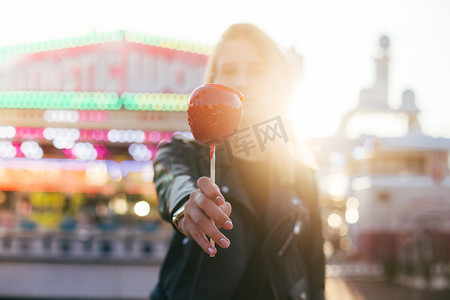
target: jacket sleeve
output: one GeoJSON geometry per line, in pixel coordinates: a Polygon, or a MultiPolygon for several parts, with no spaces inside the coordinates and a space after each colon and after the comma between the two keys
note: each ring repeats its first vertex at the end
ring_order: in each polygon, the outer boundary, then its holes
{"type": "Polygon", "coordinates": [[[157,152],[154,162],[154,180],[157,192],[159,212],[164,220],[171,222],[171,217],[175,210],[188,200],[190,194],[197,189],[196,182],[198,178],[195,174],[195,151],[190,142],[181,138],[174,137],[171,142],[163,145],[157,152]]]}
{"type": "Polygon", "coordinates": [[[304,184],[303,189],[306,193],[305,198],[307,203],[309,214],[310,223],[309,230],[309,241],[307,249],[307,257],[306,261],[307,265],[308,279],[310,289],[310,299],[317,300],[324,300],[325,276],[325,262],[323,250],[322,220],[320,215],[320,211],[318,203],[319,196],[314,172],[305,166],[303,172],[302,170],[300,179],[304,184]]]}

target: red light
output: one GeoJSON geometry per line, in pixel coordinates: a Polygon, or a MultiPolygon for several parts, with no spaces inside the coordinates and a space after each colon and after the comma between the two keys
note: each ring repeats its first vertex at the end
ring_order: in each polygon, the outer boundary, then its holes
{"type": "Polygon", "coordinates": [[[15,157],[25,157],[23,153],[20,148],[21,144],[22,143],[14,142],[12,144],[15,148],[17,152],[15,157]]]}

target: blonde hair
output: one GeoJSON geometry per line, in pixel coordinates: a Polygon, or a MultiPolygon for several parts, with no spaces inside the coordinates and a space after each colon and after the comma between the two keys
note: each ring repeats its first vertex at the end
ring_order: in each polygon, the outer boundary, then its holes
{"type": "Polygon", "coordinates": [[[214,82],[214,78],[217,70],[217,62],[222,50],[224,44],[231,40],[244,39],[254,46],[266,63],[273,77],[271,82],[279,101],[277,105],[280,110],[283,124],[288,134],[289,142],[284,144],[278,144],[270,150],[270,170],[274,171],[282,184],[290,185],[294,184],[296,164],[291,160],[301,157],[299,152],[300,147],[296,139],[291,120],[287,113],[289,105],[295,90],[295,86],[300,75],[298,65],[293,65],[299,63],[301,57],[297,56],[297,61],[292,60],[292,55],[288,56],[288,51],[284,50],[263,31],[255,25],[246,23],[239,23],[231,26],[223,33],[216,46],[210,55],[205,73],[204,81],[207,83],[214,82]]]}
{"type": "Polygon", "coordinates": [[[206,67],[204,82],[214,82],[214,78],[217,70],[217,61],[222,50],[222,46],[227,42],[231,40],[244,39],[254,46],[256,50],[266,62],[268,67],[273,72],[273,84],[280,98],[288,101],[292,97],[295,87],[296,78],[298,74],[294,75],[298,69],[293,68],[289,63],[289,58],[286,51],[283,49],[263,31],[255,25],[246,23],[239,23],[231,26],[224,32],[209,57],[208,63],[206,67]]]}

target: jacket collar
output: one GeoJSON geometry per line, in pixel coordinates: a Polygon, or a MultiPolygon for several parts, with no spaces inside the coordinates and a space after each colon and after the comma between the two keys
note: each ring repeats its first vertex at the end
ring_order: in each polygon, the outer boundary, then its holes
{"type": "Polygon", "coordinates": [[[269,171],[268,182],[269,187],[267,197],[266,207],[264,215],[258,216],[241,181],[240,182],[239,176],[234,167],[235,159],[231,159],[227,154],[226,149],[221,151],[219,149],[216,159],[216,165],[217,163],[216,173],[218,169],[222,176],[218,182],[221,188],[225,187],[229,188],[226,196],[230,197],[244,206],[249,210],[256,220],[263,220],[267,229],[271,228],[285,215],[304,207],[304,201],[301,199],[295,186],[282,186],[279,182],[276,173],[269,171]]]}
{"type": "MultiPolygon", "coordinates": [[[[256,220],[261,219],[265,219],[266,228],[271,228],[281,217],[297,209],[305,203],[300,198],[294,186],[281,186],[276,177],[277,175],[271,172],[268,178],[269,190],[266,206],[266,212],[264,216],[258,216],[250,201],[248,196],[238,174],[234,168],[235,159],[232,157],[225,144],[221,143],[216,146],[216,183],[220,188],[225,197],[232,199],[243,206],[254,216],[256,220]]],[[[201,155],[209,167],[209,146],[195,142],[200,148],[201,155]]]]}
{"type": "MultiPolygon", "coordinates": [[[[232,158],[231,154],[223,143],[216,145],[216,183],[219,187],[225,198],[232,199],[243,206],[256,218],[258,217],[256,212],[252,205],[236,171],[233,166],[234,159],[232,158]]],[[[209,147],[194,140],[189,140],[194,144],[195,150],[197,153],[197,159],[200,159],[201,163],[204,167],[205,176],[210,176],[209,171],[210,158],[209,157],[209,147]]]]}

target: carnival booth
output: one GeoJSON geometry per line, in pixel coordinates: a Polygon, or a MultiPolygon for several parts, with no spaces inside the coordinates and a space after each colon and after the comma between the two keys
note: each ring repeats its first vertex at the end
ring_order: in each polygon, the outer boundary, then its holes
{"type": "Polygon", "coordinates": [[[186,112],[188,94],[201,83],[210,48],[204,45],[120,31],[112,33],[92,35],[0,49],[0,259],[9,262],[43,263],[146,264],[159,263],[164,255],[171,228],[159,221],[153,178],[152,158],[158,145],[167,141],[178,131],[188,131],[186,112]]]}

